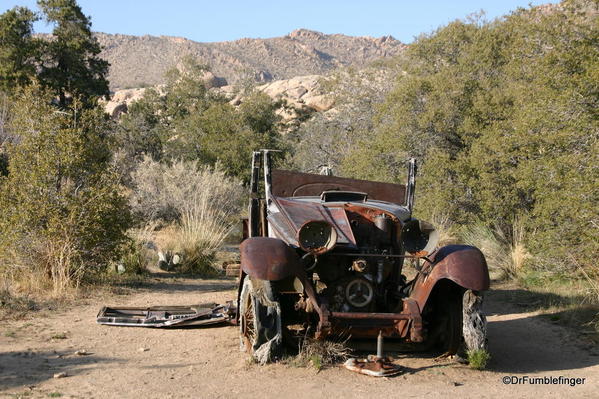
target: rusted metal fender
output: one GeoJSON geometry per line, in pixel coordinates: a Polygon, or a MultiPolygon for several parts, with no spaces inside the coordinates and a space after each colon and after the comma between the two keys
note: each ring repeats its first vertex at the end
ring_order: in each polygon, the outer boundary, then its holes
{"type": "Polygon", "coordinates": [[[448,279],[465,288],[477,291],[487,290],[490,285],[490,279],[487,264],[483,254],[478,248],[472,246],[462,245],[450,245],[441,248],[431,255],[431,264],[426,265],[415,283],[412,294],[409,296],[417,302],[421,311],[424,307],[428,299],[430,294],[437,282],[443,279],[448,279]]]}
{"type": "Polygon", "coordinates": [[[241,268],[245,274],[258,279],[272,281],[278,281],[290,276],[298,276],[302,270],[300,260],[298,256],[286,243],[279,239],[267,237],[251,237],[243,241],[240,245],[241,268]]]}

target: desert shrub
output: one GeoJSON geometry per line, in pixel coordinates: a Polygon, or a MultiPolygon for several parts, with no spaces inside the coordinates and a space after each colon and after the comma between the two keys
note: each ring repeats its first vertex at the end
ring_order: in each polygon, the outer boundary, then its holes
{"type": "Polygon", "coordinates": [[[484,349],[479,349],[475,350],[469,350],[467,353],[467,357],[468,363],[470,367],[476,370],[481,370],[485,369],[491,357],[488,351],[484,349]]]}
{"type": "Polygon", "coordinates": [[[54,295],[59,296],[82,281],[104,271],[109,263],[118,259],[127,240],[125,232],[130,224],[129,208],[109,164],[110,154],[106,141],[105,118],[99,109],[82,110],[77,108],[60,111],[50,104],[51,94],[32,85],[18,96],[11,110],[10,129],[17,139],[8,146],[9,162],[8,175],[0,180],[0,267],[4,273],[22,281],[33,279],[43,286],[47,280],[54,295]],[[78,112],[76,123],[74,116],[78,112]]]}
{"type": "Polygon", "coordinates": [[[222,244],[236,222],[242,203],[243,187],[239,181],[226,175],[217,163],[216,167],[200,166],[198,161],[178,161],[168,165],[145,158],[133,174],[134,191],[131,197],[132,210],[146,223],[160,220],[171,226],[162,230],[161,239],[157,241],[161,251],[179,255],[181,260],[175,267],[178,271],[208,274],[215,271],[212,268],[215,252],[222,244]]]}
{"type": "MultiPolygon", "coordinates": [[[[569,257],[570,262],[575,267],[577,272],[582,275],[582,277],[586,283],[585,294],[589,303],[599,305],[599,267],[595,264],[588,267],[583,267],[577,259],[575,254],[571,254],[569,257]]],[[[595,327],[599,327],[599,322],[597,322],[595,327]]],[[[597,314],[597,318],[599,321],[599,314],[597,314]]]]}
{"type": "Polygon", "coordinates": [[[249,167],[251,160],[252,151],[261,148],[282,149],[276,128],[276,123],[279,119],[274,112],[275,108],[274,104],[269,97],[262,93],[257,93],[245,99],[238,109],[229,104],[216,101],[212,101],[207,109],[200,113],[185,115],[173,121],[170,126],[165,132],[167,139],[164,145],[165,157],[172,159],[199,160],[202,164],[213,165],[220,162],[220,167],[230,175],[240,178],[244,182],[249,182],[249,167]]]}
{"type": "Polygon", "coordinates": [[[140,160],[144,155],[166,162],[174,160],[196,160],[205,165],[215,166],[218,162],[221,168],[229,175],[239,177],[245,182],[249,181],[249,167],[252,151],[261,148],[277,149],[282,148],[277,129],[280,118],[275,112],[277,106],[266,94],[259,92],[249,93],[242,104],[236,108],[229,104],[225,97],[212,90],[207,89],[204,79],[205,67],[192,58],[186,57],[179,67],[167,72],[165,86],[159,90],[149,89],[144,92],[143,98],[131,105],[128,114],[124,115],[116,131],[117,148],[125,154],[120,160],[122,170],[129,170],[127,160],[140,160]]]}
{"type": "Polygon", "coordinates": [[[150,223],[140,228],[135,228],[128,231],[128,235],[130,240],[123,253],[123,255],[119,262],[114,265],[114,268],[117,273],[124,273],[138,275],[142,275],[148,273],[148,266],[156,260],[156,253],[152,250],[156,247],[153,242],[153,232],[156,227],[155,223],[150,223]]]}
{"type": "Polygon", "coordinates": [[[233,178],[229,178],[218,163],[215,167],[203,166],[197,161],[176,161],[169,164],[157,162],[146,156],[132,174],[134,188],[130,201],[132,212],[146,222],[161,220],[168,222],[172,222],[180,220],[184,213],[196,208],[198,200],[205,200],[211,211],[216,213],[217,217],[229,217],[237,213],[240,208],[240,204],[243,188],[241,184],[233,178]]]}
{"type": "Polygon", "coordinates": [[[147,273],[148,257],[146,254],[145,248],[141,245],[137,243],[131,243],[130,247],[125,250],[123,256],[120,260],[120,262],[116,264],[115,271],[119,273],[138,274],[139,275],[147,273]]]}
{"type": "Polygon", "coordinates": [[[373,67],[368,67],[358,71],[351,67],[338,70],[329,77],[319,82],[323,90],[335,98],[335,106],[331,111],[312,113],[307,121],[302,121],[298,129],[289,133],[285,138],[291,144],[292,154],[288,162],[292,168],[317,174],[320,167],[325,165],[333,169],[335,175],[346,175],[360,178],[360,167],[351,167],[356,160],[345,160],[355,145],[368,136],[374,125],[374,117],[377,108],[385,99],[386,94],[393,88],[393,78],[397,71],[393,62],[388,65],[381,63],[373,67]]]}

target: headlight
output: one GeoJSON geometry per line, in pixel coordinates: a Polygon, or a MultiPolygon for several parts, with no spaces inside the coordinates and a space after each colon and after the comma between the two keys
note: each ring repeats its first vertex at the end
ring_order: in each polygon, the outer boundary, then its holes
{"type": "Polygon", "coordinates": [[[415,219],[412,219],[403,226],[401,236],[404,249],[409,253],[416,256],[426,256],[432,253],[435,249],[439,241],[439,234],[435,228],[429,223],[415,219]]]}
{"type": "Polygon", "coordinates": [[[302,249],[315,255],[319,255],[330,251],[335,245],[337,241],[337,233],[334,227],[326,221],[309,221],[300,228],[298,232],[298,243],[302,249]]]}

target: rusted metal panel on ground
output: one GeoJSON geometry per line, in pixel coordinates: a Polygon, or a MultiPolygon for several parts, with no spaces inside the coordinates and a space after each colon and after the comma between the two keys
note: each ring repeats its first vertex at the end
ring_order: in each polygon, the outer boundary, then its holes
{"type": "Polygon", "coordinates": [[[98,324],[117,326],[142,327],[176,327],[205,326],[230,322],[235,318],[236,308],[231,301],[224,305],[219,305],[214,303],[184,306],[163,306],[141,307],[103,307],[99,312],[96,319],[98,324]]]}

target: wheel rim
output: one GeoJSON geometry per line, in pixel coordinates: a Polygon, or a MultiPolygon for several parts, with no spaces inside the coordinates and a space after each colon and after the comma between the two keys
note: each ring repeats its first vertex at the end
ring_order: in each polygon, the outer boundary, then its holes
{"type": "Polygon", "coordinates": [[[255,318],[254,305],[253,300],[251,294],[248,294],[246,303],[245,304],[245,308],[241,318],[242,326],[241,324],[243,338],[245,342],[246,351],[251,352],[256,339],[255,318]]]}

